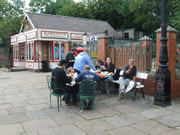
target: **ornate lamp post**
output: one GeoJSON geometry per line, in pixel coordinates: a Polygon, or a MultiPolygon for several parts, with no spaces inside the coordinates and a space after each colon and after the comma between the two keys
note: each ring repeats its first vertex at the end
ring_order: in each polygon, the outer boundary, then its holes
{"type": "Polygon", "coordinates": [[[160,53],[159,62],[160,62],[158,70],[156,74],[155,87],[154,104],[155,105],[163,106],[167,106],[171,105],[171,87],[170,76],[170,72],[168,68],[167,61],[168,63],[168,59],[167,42],[167,4],[168,0],[161,0],[162,4],[161,11],[162,15],[161,32],[161,37],[160,41],[161,41],[160,53]]]}

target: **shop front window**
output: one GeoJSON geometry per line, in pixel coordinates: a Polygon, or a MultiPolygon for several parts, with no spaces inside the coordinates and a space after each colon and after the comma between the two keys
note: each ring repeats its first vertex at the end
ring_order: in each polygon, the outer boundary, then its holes
{"type": "Polygon", "coordinates": [[[64,43],[61,43],[61,59],[65,59],[65,50],[64,43]]]}
{"type": "Polygon", "coordinates": [[[21,60],[25,60],[25,45],[23,43],[21,46],[21,60]]]}
{"type": "Polygon", "coordinates": [[[59,60],[60,56],[59,58],[60,55],[59,54],[59,43],[57,41],[54,46],[54,58],[55,60],[59,60]]]}
{"type": "Polygon", "coordinates": [[[13,48],[14,54],[14,58],[15,60],[19,60],[19,46],[14,46],[14,50],[13,48]]]}
{"type": "Polygon", "coordinates": [[[34,43],[32,42],[28,43],[27,42],[26,49],[26,60],[34,60],[34,43]]]}
{"type": "Polygon", "coordinates": [[[36,60],[41,60],[41,43],[40,41],[38,45],[36,41],[36,60]],[[39,49],[38,47],[39,45],[39,49]],[[39,50],[39,54],[38,52],[39,50]]]}

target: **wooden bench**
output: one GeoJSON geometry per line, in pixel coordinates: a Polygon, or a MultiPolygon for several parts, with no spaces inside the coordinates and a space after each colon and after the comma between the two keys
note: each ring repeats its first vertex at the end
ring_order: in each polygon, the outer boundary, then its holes
{"type": "MultiPolygon", "coordinates": [[[[135,89],[134,93],[135,92],[133,99],[135,102],[136,96],[138,89],[141,89],[142,97],[145,98],[144,93],[144,80],[147,79],[148,75],[148,73],[141,72],[137,72],[136,75],[136,79],[137,77],[138,81],[136,81],[135,85],[133,80],[131,80],[127,86],[124,94],[125,94],[134,88],[135,89]],[[133,84],[134,87],[132,87],[133,84]]],[[[110,82],[117,84],[119,84],[119,80],[113,80],[110,82]]],[[[120,72],[120,76],[122,76],[124,71],[125,70],[121,70],[120,72]]]]}

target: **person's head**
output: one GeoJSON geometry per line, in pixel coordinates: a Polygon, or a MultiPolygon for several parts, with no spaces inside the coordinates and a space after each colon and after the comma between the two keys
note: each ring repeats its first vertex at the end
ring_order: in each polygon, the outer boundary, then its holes
{"type": "Polygon", "coordinates": [[[98,66],[100,66],[104,63],[100,60],[102,59],[97,59],[96,64],[98,66]]]}
{"type": "Polygon", "coordinates": [[[74,73],[74,68],[73,67],[69,67],[67,70],[68,75],[70,73],[74,73]]]}
{"type": "Polygon", "coordinates": [[[90,52],[88,48],[85,48],[84,51],[84,53],[85,51],[88,55],[89,53],[90,52]]]}
{"type": "Polygon", "coordinates": [[[111,58],[109,57],[108,56],[106,60],[107,64],[110,64],[111,62],[111,58]]]}
{"type": "Polygon", "coordinates": [[[85,71],[90,71],[90,66],[89,65],[85,65],[84,70],[85,71]]]}
{"type": "Polygon", "coordinates": [[[72,48],[73,55],[74,54],[76,53],[76,48],[72,48]]]}
{"type": "Polygon", "coordinates": [[[59,64],[58,64],[60,67],[64,69],[66,67],[67,61],[63,59],[62,61],[61,59],[59,64]]]}
{"type": "Polygon", "coordinates": [[[129,59],[128,62],[129,66],[135,65],[134,64],[134,60],[133,59],[129,59]]]}

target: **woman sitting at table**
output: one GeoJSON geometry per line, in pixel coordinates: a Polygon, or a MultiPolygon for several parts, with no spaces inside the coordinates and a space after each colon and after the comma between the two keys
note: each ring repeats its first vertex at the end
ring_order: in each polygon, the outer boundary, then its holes
{"type": "MultiPolygon", "coordinates": [[[[102,65],[101,67],[102,71],[108,71],[110,73],[114,73],[115,66],[114,65],[113,63],[112,65],[111,58],[109,57],[107,57],[105,66],[102,65]]],[[[114,79],[113,78],[110,74],[109,76],[108,74],[107,79],[105,79],[105,85],[107,93],[108,95],[109,93],[109,89],[110,91],[109,86],[109,82],[114,79]]]]}
{"type": "MultiPolygon", "coordinates": [[[[79,89],[78,88],[78,84],[74,84],[76,85],[68,86],[70,87],[70,91],[68,95],[65,97],[69,100],[66,100],[70,102],[66,104],[70,105],[71,98],[72,100],[72,105],[77,105],[77,95],[75,94],[78,94],[79,89]]],[[[73,67],[69,67],[67,70],[67,76],[72,76],[72,82],[75,81],[75,77],[74,74],[75,76],[74,69],[73,67]]]]}

